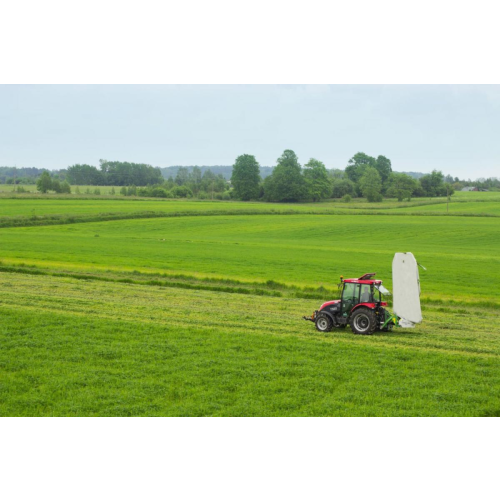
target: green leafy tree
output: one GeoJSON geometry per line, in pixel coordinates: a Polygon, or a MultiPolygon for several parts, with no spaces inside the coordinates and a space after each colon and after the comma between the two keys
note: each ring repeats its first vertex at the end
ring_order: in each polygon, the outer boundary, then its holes
{"type": "Polygon", "coordinates": [[[367,198],[369,202],[374,202],[382,200],[381,190],[382,188],[382,184],[380,175],[375,167],[370,167],[370,166],[365,169],[363,176],[360,178],[359,183],[363,196],[367,198]]]}
{"type": "Polygon", "coordinates": [[[343,179],[345,176],[345,171],[340,169],[331,169],[330,171],[329,169],[329,174],[332,178],[333,179],[343,179]]]}
{"type": "Polygon", "coordinates": [[[359,183],[367,168],[372,167],[376,169],[380,176],[382,184],[382,193],[386,189],[388,180],[392,171],[391,161],[386,156],[379,155],[376,159],[362,152],[358,152],[349,160],[348,165],[345,170],[345,176],[357,185],[359,192],[361,189],[359,183]]]}
{"type": "Polygon", "coordinates": [[[259,187],[261,180],[259,164],[253,155],[245,154],[237,157],[233,166],[231,180],[234,189],[234,193],[236,197],[244,201],[258,198],[259,194],[259,187]]]}
{"type": "Polygon", "coordinates": [[[42,193],[46,193],[50,190],[52,189],[52,181],[49,172],[45,171],[41,174],[41,175],[39,179],[37,181],[37,190],[41,192],[42,193]]]}
{"type": "Polygon", "coordinates": [[[386,192],[387,196],[394,197],[398,199],[398,201],[402,201],[405,199],[410,200],[412,195],[418,188],[418,184],[416,180],[406,174],[393,172],[389,179],[389,184],[386,192]]]}
{"type": "Polygon", "coordinates": [[[307,193],[305,182],[297,156],[292,150],[285,150],[281,157],[277,161],[277,165],[273,170],[272,174],[265,179],[264,184],[264,193],[267,200],[280,202],[294,202],[299,201],[305,198],[307,193]]]}
{"type": "Polygon", "coordinates": [[[382,182],[382,186],[384,186],[389,178],[392,171],[391,161],[384,156],[380,155],[376,158],[375,167],[379,173],[382,182]]]}
{"type": "Polygon", "coordinates": [[[59,192],[67,194],[71,194],[71,189],[70,184],[66,181],[65,181],[61,183],[61,191],[59,192]]]}
{"type": "Polygon", "coordinates": [[[217,192],[217,177],[210,169],[204,172],[202,177],[201,190],[207,193],[207,199],[209,198],[214,199],[214,193],[217,192]]]}
{"type": "Polygon", "coordinates": [[[105,184],[105,180],[103,174],[96,167],[85,164],[77,164],[68,168],[66,174],[66,178],[70,184],[75,185],[100,185],[105,184]]]}
{"type": "Polygon", "coordinates": [[[58,179],[53,179],[51,189],[56,193],[61,193],[61,184],[58,179]]]}
{"type": "Polygon", "coordinates": [[[446,196],[446,186],[444,182],[444,176],[441,171],[433,170],[431,174],[427,174],[420,178],[419,181],[422,187],[424,196],[434,197],[437,196],[446,196]]]}
{"type": "Polygon", "coordinates": [[[355,183],[358,183],[365,171],[367,167],[376,167],[376,159],[362,152],[358,152],[349,160],[348,165],[345,170],[345,174],[349,179],[355,183]]]}
{"type": "Polygon", "coordinates": [[[162,198],[167,198],[169,194],[169,192],[165,189],[161,187],[155,187],[151,189],[151,193],[149,194],[153,197],[162,198]]]}
{"type": "Polygon", "coordinates": [[[332,197],[331,195],[332,184],[325,166],[321,161],[311,158],[308,163],[304,165],[304,175],[307,191],[307,196],[314,201],[318,201],[332,197]]]}
{"type": "Polygon", "coordinates": [[[194,195],[197,196],[201,188],[202,178],[202,172],[200,167],[196,166],[195,165],[189,175],[189,186],[191,189],[194,195]]]}
{"type": "Polygon", "coordinates": [[[176,185],[174,180],[172,176],[168,176],[170,177],[165,181],[165,185],[168,190],[172,189],[176,185]]]}
{"type": "Polygon", "coordinates": [[[222,174],[215,175],[209,168],[204,173],[201,179],[200,190],[198,196],[199,198],[201,192],[206,193],[203,196],[207,195],[205,199],[212,199],[217,198],[217,193],[223,193],[228,187],[227,181],[222,174]]]}
{"type": "Polygon", "coordinates": [[[174,198],[191,198],[193,195],[192,191],[186,186],[177,186],[172,189],[170,193],[174,198]]]}
{"type": "Polygon", "coordinates": [[[93,183],[94,185],[98,184],[102,184],[118,186],[125,185],[131,185],[142,186],[158,184],[163,181],[163,177],[159,168],[146,164],[142,164],[127,162],[100,160],[100,173],[103,180],[101,183],[93,183]]]}
{"type": "Polygon", "coordinates": [[[189,180],[189,171],[187,167],[179,167],[177,174],[175,178],[175,183],[179,186],[186,185],[189,180]]]}
{"type": "Polygon", "coordinates": [[[354,182],[347,178],[336,178],[333,180],[332,191],[332,198],[343,198],[346,194],[351,196],[355,195],[356,190],[354,182]]]}

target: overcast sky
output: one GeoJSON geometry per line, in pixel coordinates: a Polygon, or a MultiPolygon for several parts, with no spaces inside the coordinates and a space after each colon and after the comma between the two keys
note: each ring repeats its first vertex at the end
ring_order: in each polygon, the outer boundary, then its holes
{"type": "Polygon", "coordinates": [[[59,169],[78,163],[85,163],[98,166],[99,159],[139,162],[164,167],[174,165],[231,165],[239,154],[254,154],[261,165],[273,166],[284,149],[293,149],[303,164],[313,157],[324,162],[328,168],[344,168],[352,155],[361,151],[373,156],[384,155],[391,159],[393,170],[429,172],[434,169],[463,178],[500,176],[500,85],[484,86],[354,86],[206,85],[99,85],[95,86],[47,85],[1,85],[0,90],[0,166],[33,167],[59,169]]]}

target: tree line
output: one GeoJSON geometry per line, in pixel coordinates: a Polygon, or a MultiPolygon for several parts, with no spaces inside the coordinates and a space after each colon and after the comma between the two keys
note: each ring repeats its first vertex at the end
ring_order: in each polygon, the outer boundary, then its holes
{"type": "Polygon", "coordinates": [[[147,164],[143,164],[127,162],[100,160],[100,168],[85,164],[77,164],[68,168],[66,172],[66,177],[69,183],[73,185],[127,186],[131,185],[144,186],[162,183],[163,177],[160,169],[147,164]]]}
{"type": "Polygon", "coordinates": [[[278,160],[275,167],[261,167],[253,155],[245,154],[238,157],[232,167],[216,166],[214,172],[208,167],[170,167],[162,169],[141,163],[100,160],[99,168],[85,164],[77,164],[62,170],[51,171],[33,168],[0,167],[0,183],[15,184],[19,192],[23,192],[22,184],[37,184],[40,191],[68,192],[69,184],[76,186],[121,186],[120,194],[165,197],[193,197],[201,199],[229,199],[279,201],[287,202],[306,201],[317,201],[329,198],[341,198],[348,200],[353,197],[364,197],[371,201],[380,201],[384,196],[403,200],[418,197],[446,196],[466,186],[475,186],[481,189],[500,190],[500,179],[494,178],[471,180],[462,180],[435,170],[429,174],[410,174],[393,172],[390,159],[382,155],[373,157],[361,152],[355,154],[348,162],[344,170],[338,169],[327,170],[323,162],[313,158],[304,165],[300,164],[296,154],[291,150],[286,150],[278,160]],[[231,183],[226,182],[230,172],[231,183]]]}
{"type": "Polygon", "coordinates": [[[262,180],[259,174],[259,164],[253,155],[245,154],[238,157],[233,167],[231,180],[234,190],[234,197],[244,200],[262,199],[267,201],[282,202],[318,201],[330,198],[343,198],[347,201],[354,197],[365,197],[370,202],[381,201],[384,196],[396,198],[400,201],[409,200],[414,196],[444,196],[453,194],[454,190],[453,185],[445,182],[443,174],[437,171],[424,175],[417,180],[406,174],[393,172],[390,159],[381,155],[376,158],[361,152],[355,154],[349,161],[345,169],[327,170],[323,162],[312,157],[302,168],[293,150],[284,150],[270,176],[262,180]]]}
{"type": "Polygon", "coordinates": [[[47,169],[43,169],[32,167],[8,167],[2,166],[0,169],[0,184],[29,185],[34,185],[45,170],[53,177],[57,179],[61,182],[65,180],[65,169],[61,170],[53,170],[49,172],[47,169]]]}
{"type": "MultiPolygon", "coordinates": [[[[200,169],[203,176],[205,171],[209,170],[216,175],[221,174],[226,180],[230,180],[232,171],[232,165],[217,165],[203,166],[193,165],[189,166],[183,165],[185,166],[178,166],[162,167],[161,170],[164,178],[167,179],[170,177],[175,178],[180,168],[187,168],[189,172],[194,168],[200,169]]],[[[272,173],[273,167],[260,165],[260,174],[263,179],[272,173]]]]}
{"type": "Polygon", "coordinates": [[[46,193],[49,191],[53,191],[56,193],[62,193],[71,194],[71,189],[69,183],[66,181],[61,182],[57,179],[51,177],[48,171],[44,171],[40,176],[37,181],[37,190],[42,193],[46,193]]]}
{"type": "Polygon", "coordinates": [[[212,199],[227,200],[231,198],[230,191],[230,186],[222,174],[214,174],[209,168],[203,172],[201,168],[195,166],[190,170],[186,167],[178,167],[175,177],[171,176],[166,180],[160,183],[144,187],[138,187],[134,185],[121,188],[120,193],[127,196],[135,195],[165,198],[189,198],[194,197],[200,199],[212,199]]]}

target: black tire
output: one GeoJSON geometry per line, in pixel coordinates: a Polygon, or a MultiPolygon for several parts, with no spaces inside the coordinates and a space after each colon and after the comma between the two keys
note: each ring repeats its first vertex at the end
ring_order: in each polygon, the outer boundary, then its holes
{"type": "Polygon", "coordinates": [[[371,310],[365,307],[363,307],[354,311],[351,316],[349,322],[351,329],[354,334],[363,335],[372,335],[376,329],[377,321],[375,313],[371,310]]]}
{"type": "Polygon", "coordinates": [[[331,330],[333,326],[333,323],[330,317],[323,313],[319,313],[321,314],[318,314],[315,320],[316,329],[321,332],[327,332],[331,330]]]}

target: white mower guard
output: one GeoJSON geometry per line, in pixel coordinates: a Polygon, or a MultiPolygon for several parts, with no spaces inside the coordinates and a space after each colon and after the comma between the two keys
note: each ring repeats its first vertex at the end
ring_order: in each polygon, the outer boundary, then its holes
{"type": "Polygon", "coordinates": [[[393,260],[392,267],[393,289],[393,311],[401,318],[399,323],[401,327],[408,328],[414,327],[414,325],[422,322],[422,316],[420,302],[420,285],[418,267],[417,261],[411,252],[405,253],[396,253],[393,260]]]}

